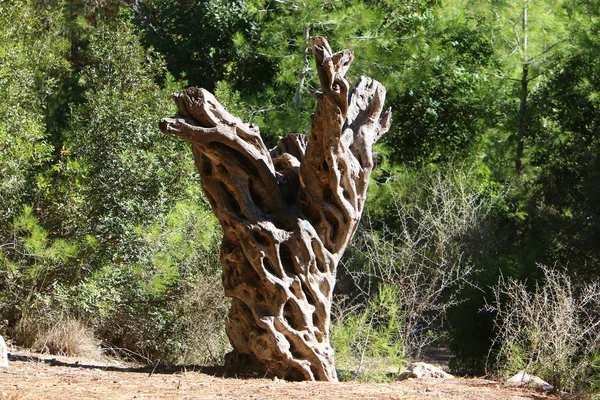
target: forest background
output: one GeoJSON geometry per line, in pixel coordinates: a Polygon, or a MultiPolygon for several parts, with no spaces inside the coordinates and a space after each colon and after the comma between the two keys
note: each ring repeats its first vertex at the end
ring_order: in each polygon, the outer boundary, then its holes
{"type": "Polygon", "coordinates": [[[0,333],[18,344],[61,353],[77,351],[72,332],[81,332],[93,346],[153,363],[218,364],[229,347],[223,328],[228,306],[220,288],[219,228],[203,196],[188,145],[158,132],[157,120],[175,113],[169,95],[188,85],[209,88],[234,115],[259,126],[266,143],[273,146],[278,137],[291,132],[308,133],[318,85],[308,41],[310,35],[326,36],[334,49],[351,48],[356,56],[350,79],[365,75],[381,81],[388,90],[387,102],[393,109],[393,125],[377,147],[378,158],[363,219],[338,275],[332,336],[342,379],[386,379],[382,364],[399,366],[437,346],[448,346],[454,355],[449,367],[459,374],[509,374],[525,368],[564,390],[591,393],[600,390],[600,68],[600,7],[595,0],[302,0],[0,0],[0,333]]]}

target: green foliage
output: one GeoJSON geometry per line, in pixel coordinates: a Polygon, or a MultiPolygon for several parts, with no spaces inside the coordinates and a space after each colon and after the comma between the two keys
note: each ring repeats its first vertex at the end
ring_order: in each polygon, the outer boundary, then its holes
{"type": "MultiPolygon", "coordinates": [[[[367,44],[363,38],[378,37],[377,26],[381,16],[380,10],[359,2],[324,2],[320,0],[297,2],[278,2],[257,0],[248,2],[248,12],[255,25],[255,29],[248,32],[238,32],[233,42],[237,60],[228,65],[227,79],[231,81],[251,108],[250,122],[259,125],[269,144],[274,144],[276,138],[291,132],[308,133],[310,129],[310,116],[316,104],[314,94],[320,89],[313,64],[312,56],[308,41],[309,36],[326,36],[334,49],[351,47],[356,51],[369,51],[373,55],[376,50],[367,44]],[[248,71],[248,65],[257,65],[261,67],[248,71]]],[[[361,73],[365,70],[364,66],[354,64],[353,73],[361,73]]]]}
{"type": "Polygon", "coordinates": [[[401,305],[397,301],[399,287],[383,284],[378,287],[378,293],[364,305],[359,307],[346,309],[343,303],[338,305],[337,315],[334,319],[331,334],[331,342],[336,352],[336,361],[341,380],[378,381],[386,381],[388,372],[395,372],[407,363],[407,356],[403,338],[401,334],[402,314],[401,305]]]}
{"type": "Polygon", "coordinates": [[[599,217],[597,204],[600,200],[597,188],[600,177],[598,173],[600,144],[600,126],[597,116],[600,112],[600,102],[597,95],[600,91],[600,75],[594,65],[598,51],[583,50],[576,53],[572,53],[560,62],[560,68],[552,77],[545,88],[535,100],[540,113],[533,142],[535,146],[533,151],[532,162],[539,170],[535,181],[536,187],[535,195],[544,199],[544,205],[538,209],[539,218],[547,221],[553,227],[549,232],[554,243],[550,256],[562,263],[574,263],[582,268],[579,272],[593,277],[600,256],[596,244],[600,236],[600,232],[596,223],[599,217]]]}
{"type": "MultiPolygon", "coordinates": [[[[54,317],[61,314],[65,307],[55,295],[58,287],[76,283],[81,277],[81,272],[74,267],[81,254],[82,247],[73,242],[49,237],[49,232],[41,226],[35,217],[31,206],[25,206],[21,214],[15,217],[11,225],[11,233],[12,242],[3,244],[0,248],[0,284],[1,292],[0,313],[13,330],[12,334],[18,334],[21,324],[31,319],[39,318],[38,329],[49,327],[54,317]]],[[[24,339],[25,344],[32,345],[38,339],[35,333],[29,331],[24,339]]]]}
{"type": "MultiPolygon", "coordinates": [[[[600,393],[600,353],[596,351],[591,354],[589,362],[589,366],[590,370],[588,374],[589,378],[589,390],[593,393],[600,393]]],[[[597,395],[593,398],[595,399],[599,396],[597,395]]]]}
{"type": "MultiPolygon", "coordinates": [[[[21,343],[32,345],[51,330],[61,319],[75,317],[88,323],[109,347],[121,347],[140,356],[174,361],[207,356],[187,348],[189,342],[200,348],[194,330],[201,330],[208,339],[212,335],[188,322],[201,320],[183,299],[189,293],[195,293],[199,279],[218,280],[216,248],[218,229],[201,196],[191,157],[184,145],[160,134],[155,121],[173,112],[168,95],[185,83],[177,82],[167,73],[161,55],[142,46],[127,9],[111,1],[99,6],[55,3],[39,8],[32,2],[22,1],[14,8],[2,3],[0,44],[2,93],[9,101],[0,106],[2,189],[0,200],[4,210],[0,232],[0,320],[8,322],[9,334],[21,343]],[[18,27],[10,21],[20,21],[18,27]]],[[[211,292],[211,296],[194,295],[198,305],[210,301],[216,308],[204,325],[212,327],[224,318],[225,300],[211,292]]],[[[208,351],[223,345],[223,335],[217,332],[208,351]]]]}
{"type": "Polygon", "coordinates": [[[215,246],[219,239],[217,234],[219,230],[216,220],[208,210],[208,206],[191,202],[178,202],[174,208],[159,221],[148,227],[139,227],[136,232],[143,238],[141,243],[146,251],[136,271],[138,275],[137,280],[149,293],[154,295],[164,292],[167,287],[172,285],[198,273],[198,266],[204,266],[204,273],[216,273],[215,267],[218,263],[215,246]]]}
{"type": "MultiPolygon", "coordinates": [[[[254,23],[249,17],[247,1],[237,0],[232,1],[210,0],[194,1],[156,0],[143,0],[135,7],[139,25],[143,27],[147,44],[157,49],[167,60],[171,72],[178,78],[188,80],[190,84],[204,87],[212,91],[216,83],[224,78],[231,63],[237,59],[233,44],[238,35],[251,35],[255,29],[254,23]]],[[[254,65],[249,62],[243,67],[257,74],[265,72],[263,68],[268,68],[268,64],[262,62],[261,57],[253,57],[254,65]]]]}
{"type": "Polygon", "coordinates": [[[97,221],[97,234],[104,236],[123,232],[125,225],[139,223],[164,205],[167,190],[175,190],[174,186],[167,187],[164,183],[175,180],[176,146],[162,137],[151,122],[155,121],[158,115],[168,113],[168,97],[171,87],[160,88],[153,79],[163,74],[162,64],[155,54],[146,51],[139,45],[127,24],[121,23],[116,30],[100,29],[91,39],[85,56],[89,63],[81,72],[79,80],[83,90],[84,102],[72,107],[71,128],[65,139],[65,146],[70,156],[65,162],[80,165],[76,178],[81,186],[80,190],[92,201],[85,202],[81,211],[87,220],[97,221]]]}
{"type": "Polygon", "coordinates": [[[28,1],[0,2],[0,95],[3,100],[0,106],[0,210],[0,242],[6,241],[7,228],[14,216],[21,212],[23,204],[34,202],[36,184],[35,175],[39,170],[51,157],[52,147],[45,138],[47,133],[45,123],[49,100],[56,98],[61,75],[67,73],[69,66],[65,59],[68,49],[68,42],[61,34],[61,25],[64,21],[61,11],[62,2],[57,2],[57,7],[38,7],[28,1]]]}
{"type": "Polygon", "coordinates": [[[215,362],[222,355],[213,348],[223,348],[225,343],[221,325],[225,314],[226,303],[221,292],[213,288],[219,285],[217,237],[219,232],[216,222],[205,205],[186,201],[178,203],[167,213],[151,224],[135,228],[136,242],[140,254],[136,262],[114,262],[96,271],[81,283],[68,289],[73,309],[87,316],[111,347],[123,348],[149,359],[158,359],[174,362],[215,362]],[[202,282],[211,281],[211,291],[198,292],[202,282]],[[204,342],[196,343],[194,348],[191,343],[198,340],[198,331],[203,332],[204,342]],[[199,351],[198,346],[205,346],[211,355],[199,351]],[[188,306],[193,301],[199,308],[188,306]]]}
{"type": "Polygon", "coordinates": [[[390,103],[394,110],[394,126],[384,140],[388,146],[390,156],[395,163],[424,166],[428,163],[444,163],[472,156],[480,143],[493,110],[492,92],[486,71],[495,66],[492,44],[485,36],[485,27],[477,26],[470,20],[448,22],[441,19],[434,19],[435,24],[421,43],[407,44],[394,50],[394,59],[404,59],[402,65],[395,66],[405,73],[392,75],[394,81],[384,80],[392,89],[390,103]]]}

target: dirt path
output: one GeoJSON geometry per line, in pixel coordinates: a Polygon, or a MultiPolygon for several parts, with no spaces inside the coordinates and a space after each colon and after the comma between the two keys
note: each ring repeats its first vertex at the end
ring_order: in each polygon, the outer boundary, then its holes
{"type": "Polygon", "coordinates": [[[10,368],[0,371],[0,399],[184,399],[221,400],[225,399],[246,400],[280,400],[293,399],[298,400],[379,399],[383,400],[402,399],[436,399],[465,400],[482,399],[489,400],[558,399],[543,393],[482,379],[421,380],[409,380],[387,384],[368,384],[349,382],[344,383],[290,382],[261,379],[235,379],[212,376],[209,371],[151,371],[135,368],[131,365],[108,360],[96,361],[33,354],[9,348],[10,368]]]}

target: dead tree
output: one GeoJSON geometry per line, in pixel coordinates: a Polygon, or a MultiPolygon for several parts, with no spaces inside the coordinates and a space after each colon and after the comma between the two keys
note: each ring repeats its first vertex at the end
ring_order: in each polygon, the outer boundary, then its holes
{"type": "Polygon", "coordinates": [[[269,151],[262,140],[257,127],[246,124],[226,111],[213,95],[201,88],[191,87],[173,96],[179,114],[159,121],[162,132],[182,137],[191,143],[196,165],[201,175],[204,191],[223,230],[221,257],[225,295],[231,298],[231,307],[225,329],[234,350],[225,357],[229,369],[253,368],[265,374],[291,380],[337,381],[333,350],[329,342],[330,309],[338,262],[357,227],[364,205],[369,178],[374,164],[372,146],[389,128],[392,110],[383,111],[385,88],[376,81],[361,76],[352,88],[344,76],[353,60],[353,53],[347,49],[333,54],[326,39],[314,36],[311,41],[321,87],[309,137],[291,134],[279,140],[278,146],[269,151]]]}

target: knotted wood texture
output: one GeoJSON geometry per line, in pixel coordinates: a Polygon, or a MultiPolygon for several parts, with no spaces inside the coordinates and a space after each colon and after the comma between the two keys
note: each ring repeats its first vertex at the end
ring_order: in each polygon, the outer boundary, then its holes
{"type": "Polygon", "coordinates": [[[333,53],[325,38],[314,36],[311,40],[321,88],[309,138],[303,135],[289,135],[281,139],[277,147],[269,151],[262,140],[258,128],[244,123],[227,112],[211,94],[204,89],[192,87],[172,96],[178,108],[178,115],[160,120],[161,131],[183,137],[191,143],[196,165],[201,175],[204,191],[223,230],[221,257],[225,295],[231,298],[231,307],[225,328],[234,350],[225,357],[229,370],[253,368],[265,374],[289,380],[337,381],[333,350],[329,342],[330,311],[337,265],[359,222],[373,165],[373,144],[390,128],[391,110],[383,111],[385,88],[373,79],[361,77],[352,88],[344,76],[354,57],[349,50],[333,53]]]}

